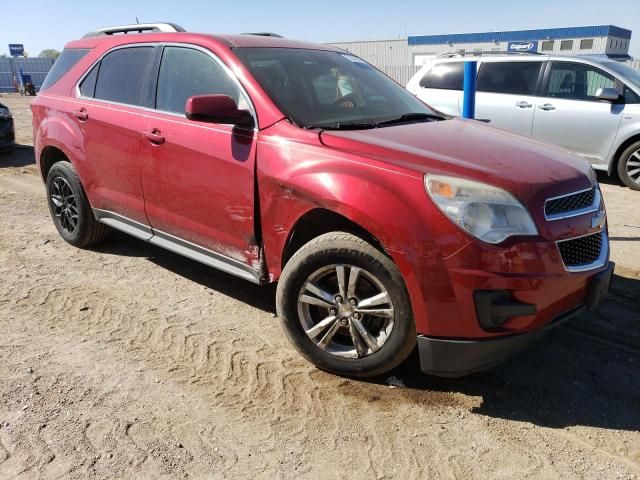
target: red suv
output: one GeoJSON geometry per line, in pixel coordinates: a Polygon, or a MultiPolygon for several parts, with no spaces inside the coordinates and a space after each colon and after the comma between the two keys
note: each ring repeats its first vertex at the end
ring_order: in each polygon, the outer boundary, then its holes
{"type": "Polygon", "coordinates": [[[277,310],[286,334],[302,355],[322,369],[348,376],[373,376],[389,370],[405,359],[417,344],[423,371],[436,375],[458,376],[491,367],[586,307],[593,308],[606,292],[612,275],[604,204],[593,171],[587,162],[560,149],[474,121],[446,117],[430,108],[363,60],[340,49],[264,35],[211,35],[187,33],[170,23],[102,29],[67,45],[32,105],[36,156],[46,187],[51,216],[61,236],[74,246],[85,247],[103,239],[113,228],[255,283],[277,282],[277,310]]]}

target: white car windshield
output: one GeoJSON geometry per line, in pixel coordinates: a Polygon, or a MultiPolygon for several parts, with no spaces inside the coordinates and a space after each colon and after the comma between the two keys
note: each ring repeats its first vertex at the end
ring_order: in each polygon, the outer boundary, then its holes
{"type": "Polygon", "coordinates": [[[612,70],[620,75],[635,86],[640,88],[640,72],[622,63],[613,61],[603,62],[603,65],[612,70]]]}

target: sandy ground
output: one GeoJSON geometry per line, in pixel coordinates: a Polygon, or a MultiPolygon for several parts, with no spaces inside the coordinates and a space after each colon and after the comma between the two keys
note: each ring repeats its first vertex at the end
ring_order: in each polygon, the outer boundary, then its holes
{"type": "Polygon", "coordinates": [[[17,116],[19,150],[0,159],[0,478],[435,478],[640,479],[640,215],[636,207],[640,195],[609,181],[603,185],[611,223],[612,257],[619,265],[612,292],[597,312],[576,318],[518,357],[488,373],[457,380],[434,379],[420,374],[415,357],[392,373],[405,387],[389,388],[389,376],[364,383],[320,372],[300,358],[287,342],[274,315],[274,287],[258,287],[118,233],[93,250],[76,250],[59,238],[48,215],[43,188],[33,165],[29,112],[25,98],[1,96],[17,116]]]}

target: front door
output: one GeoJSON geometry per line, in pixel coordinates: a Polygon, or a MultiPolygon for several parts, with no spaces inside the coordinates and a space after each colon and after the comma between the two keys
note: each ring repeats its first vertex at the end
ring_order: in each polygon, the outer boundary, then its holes
{"type": "Polygon", "coordinates": [[[616,82],[612,76],[596,67],[576,62],[551,62],[543,96],[537,100],[533,129],[533,136],[543,141],[556,144],[587,158],[593,163],[606,165],[609,152],[615,139],[621,120],[625,104],[600,100],[596,96],[596,91],[600,88],[616,88],[616,82]]]}
{"type": "Polygon", "coordinates": [[[144,193],[146,214],[157,238],[180,243],[186,248],[200,247],[246,264],[257,264],[258,250],[254,235],[254,175],[256,140],[257,132],[228,125],[189,120],[185,117],[185,103],[190,96],[206,94],[225,94],[234,99],[240,108],[250,108],[247,99],[226,69],[211,53],[188,46],[164,46],[158,76],[155,109],[147,136],[152,153],[142,167],[142,186],[144,193]]]}

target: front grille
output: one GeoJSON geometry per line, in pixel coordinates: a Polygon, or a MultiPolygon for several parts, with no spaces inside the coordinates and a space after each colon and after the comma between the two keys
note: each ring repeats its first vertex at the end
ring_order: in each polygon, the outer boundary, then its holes
{"type": "Polygon", "coordinates": [[[598,260],[600,256],[602,248],[603,232],[598,233],[570,240],[558,242],[558,246],[564,263],[566,268],[574,267],[578,267],[592,264],[598,260]]]}
{"type": "Polygon", "coordinates": [[[593,205],[596,197],[596,187],[589,190],[572,194],[558,198],[548,200],[545,205],[545,216],[550,217],[556,215],[562,214],[587,208],[593,205]]]}

